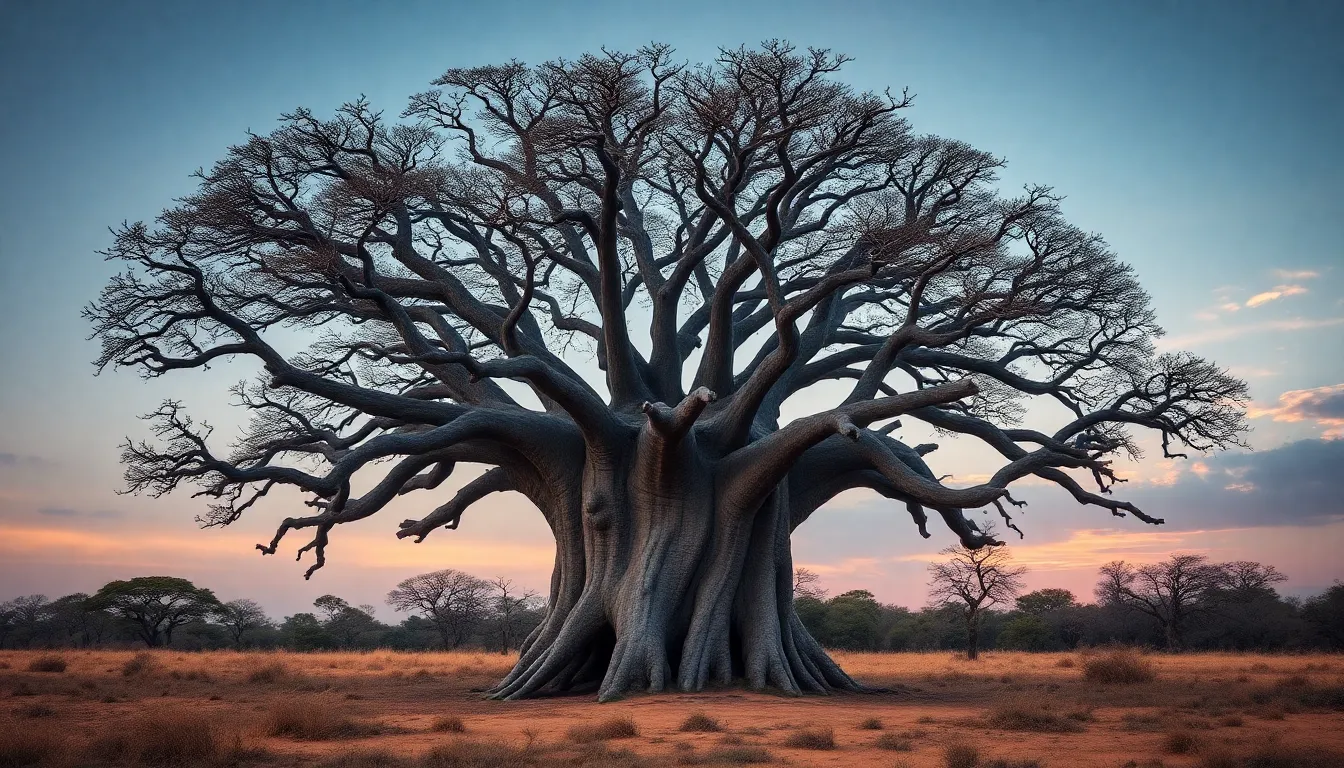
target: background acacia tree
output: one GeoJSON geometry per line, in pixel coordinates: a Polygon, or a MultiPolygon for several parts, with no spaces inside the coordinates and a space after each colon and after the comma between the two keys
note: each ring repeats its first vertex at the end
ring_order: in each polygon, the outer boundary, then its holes
{"type": "Polygon", "coordinates": [[[245,635],[252,631],[273,626],[273,622],[259,604],[249,599],[239,599],[224,603],[218,608],[215,614],[216,621],[225,628],[235,648],[242,649],[245,635]]]}
{"type": "Polygon", "coordinates": [[[96,610],[107,610],[133,623],[137,628],[140,637],[147,646],[171,645],[174,630],[189,622],[207,619],[218,611],[220,603],[211,590],[197,587],[186,579],[162,576],[149,576],[109,582],[89,599],[89,606],[96,610]]]}
{"type": "MultiPolygon", "coordinates": [[[[1101,604],[1121,607],[1145,614],[1156,620],[1161,627],[1169,650],[1181,650],[1185,644],[1184,637],[1187,623],[1192,617],[1214,611],[1220,601],[1220,592],[1235,585],[1228,564],[1211,563],[1206,556],[1195,554],[1176,554],[1162,562],[1137,566],[1123,561],[1116,561],[1102,566],[1095,594],[1101,604]]],[[[1283,578],[1270,566],[1268,573],[1242,568],[1241,587],[1262,588],[1283,578]]]]}
{"type": "Polygon", "coordinates": [[[387,601],[395,610],[416,612],[431,622],[440,636],[444,649],[457,648],[465,641],[473,629],[484,619],[490,592],[490,584],[484,580],[454,569],[445,569],[415,576],[404,580],[388,593],[387,601]]]}
{"type": "Polygon", "coordinates": [[[538,507],[558,548],[544,620],[524,642],[518,664],[492,693],[503,699],[597,684],[602,700],[639,688],[692,690],[736,678],[790,692],[858,688],[805,630],[792,607],[790,536],[835,494],[866,487],[902,505],[925,537],[929,510],[969,549],[993,543],[963,512],[993,507],[1011,527],[1009,484],[1030,474],[1064,487],[1078,502],[1154,524],[1162,521],[1111,495],[1114,457],[1140,453],[1134,430],[1152,430],[1167,456],[1177,446],[1216,450],[1240,439],[1245,384],[1192,354],[1155,354],[1152,340],[1160,331],[1134,274],[1098,238],[1069,224],[1046,186],[1005,197],[994,188],[1001,159],[954,140],[914,133],[904,119],[908,97],[854,91],[835,78],[846,57],[771,42],[758,49],[727,50],[703,66],[678,64],[664,45],[529,66],[518,63],[449,70],[393,120],[358,100],[326,120],[299,108],[270,134],[251,136],[201,177],[200,189],[151,223],[122,226],[107,256],[127,266],[86,312],[104,346],[97,365],[133,368],[150,377],[247,357],[263,370],[234,391],[254,420],[231,452],[218,453],[210,431],[171,400],[149,416],[157,441],[128,443],[123,453],[130,491],[165,494],[187,481],[213,502],[204,525],[229,525],[282,485],[304,491],[313,514],[286,517],[262,553],[276,553],[288,531],[308,530],[316,570],[335,526],[372,516],[402,494],[434,491],[465,461],[490,467],[421,519],[404,521],[397,536],[422,540],[489,494],[516,490],[538,507]],[[930,432],[982,441],[1004,460],[988,481],[966,489],[944,485],[925,459],[938,446],[916,440],[930,432]],[[785,422],[784,405],[819,382],[845,382],[849,390],[833,407],[785,422]],[[1035,400],[1050,402],[1057,423],[1043,431],[1019,424],[1035,400]],[[309,348],[291,353],[295,331],[308,331],[309,348]],[[584,351],[602,373],[584,376],[584,351]]]}
{"type": "Polygon", "coordinates": [[[967,634],[967,659],[974,660],[978,659],[980,626],[986,611],[994,606],[1011,602],[1023,588],[1022,576],[1026,573],[1026,568],[1011,565],[1011,556],[1006,546],[992,545],[974,549],[961,545],[947,547],[939,553],[948,557],[947,561],[933,563],[928,567],[931,603],[955,607],[961,618],[967,634]]]}

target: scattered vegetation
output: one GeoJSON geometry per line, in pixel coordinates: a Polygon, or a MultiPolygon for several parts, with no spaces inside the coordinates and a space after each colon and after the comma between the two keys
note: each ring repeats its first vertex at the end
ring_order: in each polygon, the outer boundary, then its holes
{"type": "Polygon", "coordinates": [[[1083,663],[1084,677],[1087,681],[1107,685],[1149,683],[1157,679],[1156,670],[1152,662],[1144,658],[1131,649],[1116,649],[1090,656],[1083,663]]]}
{"type": "Polygon", "coordinates": [[[301,740],[326,740],[374,735],[380,731],[377,727],[354,720],[332,697],[322,695],[282,699],[271,706],[266,726],[269,735],[290,737],[301,740]]]}
{"type": "Polygon", "coordinates": [[[893,733],[884,733],[875,740],[874,745],[878,748],[891,751],[906,752],[913,751],[913,742],[911,738],[893,733]]]}
{"type": "Polygon", "coordinates": [[[278,661],[274,661],[253,668],[248,674],[247,679],[249,683],[258,684],[272,684],[284,680],[290,676],[290,671],[284,663],[278,661]]]}
{"type": "Polygon", "coordinates": [[[722,728],[718,720],[702,712],[696,712],[688,716],[679,726],[679,730],[683,732],[720,732],[722,728]]]}
{"type": "Polygon", "coordinates": [[[463,733],[466,729],[463,720],[457,716],[439,716],[433,720],[430,726],[430,730],[434,732],[463,733]]]}
{"type": "Polygon", "coordinates": [[[1161,746],[1163,752],[1169,754],[1188,754],[1196,752],[1200,745],[1199,739],[1195,733],[1185,728],[1178,728],[1169,731],[1164,735],[1161,746]]]}
{"type": "Polygon", "coordinates": [[[152,655],[146,652],[139,652],[134,655],[122,665],[121,672],[124,677],[134,677],[148,674],[153,670],[156,665],[156,661],[152,655]]]}
{"type": "Polygon", "coordinates": [[[28,666],[28,671],[32,672],[47,673],[63,673],[67,668],[67,662],[63,657],[56,655],[45,655],[35,658],[28,666]]]}
{"type": "Polygon", "coordinates": [[[861,730],[883,730],[883,725],[881,719],[874,717],[870,717],[861,722],[858,727],[861,730]]]}
{"type": "Polygon", "coordinates": [[[986,719],[990,726],[1006,730],[1057,733],[1071,733],[1082,732],[1084,728],[1077,718],[1062,716],[1039,705],[1030,705],[1020,701],[1001,704],[992,710],[986,719]]]}
{"type": "Polygon", "coordinates": [[[202,713],[190,710],[173,710],[162,708],[148,711],[125,722],[107,726],[104,731],[90,742],[87,752],[91,759],[109,763],[129,763],[135,765],[168,766],[182,766],[219,758],[225,750],[209,719],[202,713]]]}
{"type": "Polygon", "coordinates": [[[944,762],[945,768],[978,768],[980,759],[979,751],[973,746],[962,743],[953,743],[944,748],[944,762]]]}
{"type": "Polygon", "coordinates": [[[578,743],[589,743],[614,739],[630,738],[638,736],[639,732],[636,724],[630,717],[615,717],[596,723],[572,726],[568,731],[568,740],[578,743]]]}
{"type": "Polygon", "coordinates": [[[830,728],[805,728],[789,734],[782,743],[787,747],[817,750],[830,750],[835,748],[834,731],[830,728]]]}

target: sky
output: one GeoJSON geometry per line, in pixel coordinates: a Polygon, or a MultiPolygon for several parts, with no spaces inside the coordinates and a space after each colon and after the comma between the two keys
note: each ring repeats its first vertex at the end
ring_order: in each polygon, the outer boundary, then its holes
{"type": "MultiPolygon", "coordinates": [[[[399,579],[448,566],[542,590],[548,581],[553,544],[541,516],[518,495],[493,496],[470,511],[457,531],[440,531],[420,545],[395,539],[396,522],[438,505],[428,496],[337,531],[325,567],[306,583],[292,557],[262,557],[253,549],[298,502],[282,496],[227,529],[199,531],[193,519],[205,505],[183,492],[159,500],[120,495],[119,443],[147,435],[139,416],[172,396],[227,434],[240,423],[225,393],[242,374],[228,367],[145,382],[129,371],[94,375],[95,345],[79,313],[114,271],[96,252],[110,244],[109,226],[152,218],[195,187],[189,174],[299,105],[323,114],[362,94],[392,116],[446,68],[521,60],[533,63],[660,40],[688,61],[705,61],[722,48],[779,38],[853,55],[842,76],[858,89],[909,88],[916,102],[906,114],[916,131],[956,138],[1008,159],[1001,187],[1044,182],[1065,196],[1064,213],[1082,229],[1098,232],[1136,269],[1167,331],[1159,347],[1209,356],[1248,381],[1252,398],[1249,449],[1177,462],[1155,453],[1129,467],[1119,493],[1169,523],[1158,528],[1075,505],[1050,485],[1023,485],[1025,538],[1010,545],[1016,559],[1031,568],[1028,587],[1065,586],[1087,598],[1099,564],[1116,558],[1147,563],[1179,550],[1274,563],[1289,576],[1284,592],[1310,595],[1344,576],[1344,222],[1344,98],[1344,51],[1334,34],[1344,26],[1344,5],[1333,2],[883,2],[806,3],[404,2],[381,5],[332,2],[0,2],[0,299],[0,598],[93,590],[109,579],[161,573],[186,576],[226,598],[253,597],[278,616],[304,610],[321,594],[334,593],[393,618],[382,597],[399,579]]],[[[945,530],[921,540],[901,508],[855,491],[837,498],[794,534],[795,561],[820,573],[832,592],[866,587],[887,603],[923,604],[927,563],[954,539],[945,530]]],[[[934,470],[967,482],[994,469],[973,448],[951,446],[930,456],[934,470]]],[[[820,390],[792,404],[796,415],[827,402],[820,390]]]]}

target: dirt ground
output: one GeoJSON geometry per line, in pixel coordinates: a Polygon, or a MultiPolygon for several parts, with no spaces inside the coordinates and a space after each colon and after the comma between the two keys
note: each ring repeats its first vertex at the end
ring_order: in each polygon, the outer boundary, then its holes
{"type": "Polygon", "coordinates": [[[481,653],[286,653],[83,651],[0,651],[0,768],[25,765],[206,764],[394,768],[401,766],[611,765],[616,766],[767,762],[800,766],[1023,766],[1077,767],[1240,766],[1254,753],[1309,754],[1291,766],[1344,765],[1344,657],[1323,655],[1277,656],[1230,654],[1149,655],[1141,660],[1157,673],[1153,682],[1103,684],[1087,679],[1084,669],[1104,658],[1103,652],[1058,654],[992,653],[973,663],[946,653],[836,653],[838,663],[863,683],[890,689],[881,693],[794,698],[736,690],[635,696],[617,703],[598,704],[591,695],[513,702],[484,701],[479,691],[509,671],[512,657],[481,653]],[[630,736],[582,732],[616,718],[632,719],[638,735],[630,736]],[[176,736],[200,728],[210,747],[145,745],[176,736]],[[685,732],[683,721],[702,712],[718,730],[685,732]],[[967,758],[966,746],[979,753],[978,761],[967,758]],[[835,746],[824,749],[828,728],[835,746]]]}

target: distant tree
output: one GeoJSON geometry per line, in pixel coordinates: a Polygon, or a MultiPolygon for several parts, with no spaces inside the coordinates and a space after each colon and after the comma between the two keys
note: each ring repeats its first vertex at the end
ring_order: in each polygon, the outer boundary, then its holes
{"type": "Polygon", "coordinates": [[[292,650],[307,651],[334,648],[337,644],[316,615],[312,613],[302,612],[285,618],[279,629],[283,644],[292,650]]]}
{"type": "Polygon", "coordinates": [[[211,590],[197,587],[186,579],[162,576],[150,576],[110,582],[89,599],[89,607],[96,610],[108,610],[133,623],[137,628],[139,636],[150,648],[171,643],[174,630],[185,623],[210,617],[218,610],[220,603],[211,590]]]}
{"type": "MultiPolygon", "coordinates": [[[[955,606],[960,613],[967,635],[967,659],[974,660],[978,658],[980,629],[986,610],[993,606],[1011,601],[1022,588],[1022,578],[1027,569],[1011,565],[1011,556],[1005,546],[993,545],[973,549],[960,544],[943,549],[940,554],[948,556],[948,561],[930,564],[930,598],[935,604],[955,606]]],[[[986,536],[992,536],[992,531],[987,531],[986,536]]]]}
{"type": "Polygon", "coordinates": [[[375,608],[369,605],[353,606],[341,598],[329,594],[321,596],[314,601],[314,606],[323,613],[322,627],[338,647],[349,648],[365,645],[376,644],[375,635],[385,628],[374,616],[375,608]]]}
{"type": "Polygon", "coordinates": [[[878,631],[882,608],[872,593],[866,590],[853,590],[838,595],[826,603],[825,637],[823,641],[830,647],[848,650],[877,650],[881,640],[878,631]]]}
{"type": "Polygon", "coordinates": [[[324,623],[328,623],[336,619],[342,613],[352,607],[346,600],[330,594],[319,596],[314,602],[314,606],[321,612],[324,623]]]}
{"type": "Polygon", "coordinates": [[[828,592],[820,586],[820,575],[808,569],[799,567],[795,571],[795,581],[794,593],[795,599],[804,598],[809,598],[817,600],[825,600],[828,592]]]}
{"type": "Polygon", "coordinates": [[[1278,597],[1273,585],[1286,581],[1287,577],[1273,566],[1251,561],[1233,561],[1217,565],[1222,570],[1222,582],[1218,588],[1224,593],[1223,598],[1237,601],[1246,602],[1256,597],[1265,596],[1278,597]]]}
{"type": "Polygon", "coordinates": [[[460,646],[485,617],[491,587],[487,582],[469,574],[451,568],[411,577],[401,582],[387,594],[387,602],[396,610],[416,613],[431,622],[438,633],[444,648],[449,649],[460,646]]]}
{"type": "Polygon", "coordinates": [[[1073,593],[1067,589],[1053,588],[1046,588],[1025,594],[1016,598],[1016,607],[1018,611],[1035,616],[1039,616],[1055,611],[1074,607],[1078,604],[1073,593]]]}
{"type": "Polygon", "coordinates": [[[996,640],[996,647],[1006,649],[1032,651],[1049,650],[1055,643],[1055,635],[1050,625],[1041,616],[1029,613],[1020,613],[1007,620],[996,640]]]}
{"type": "Polygon", "coordinates": [[[243,646],[243,638],[249,631],[274,625],[261,606],[254,601],[247,599],[238,599],[223,604],[216,613],[217,620],[225,629],[234,647],[240,650],[243,646]]]}
{"type": "Polygon", "coordinates": [[[518,591],[511,580],[500,577],[490,581],[489,586],[493,593],[491,600],[493,606],[495,630],[499,641],[500,652],[505,653],[523,639],[520,635],[521,622],[525,614],[537,604],[539,598],[536,593],[526,590],[518,591]]]}
{"type": "Polygon", "coordinates": [[[1177,554],[1162,562],[1138,566],[1121,561],[1112,562],[1100,568],[1100,579],[1094,593],[1102,604],[1121,607],[1148,615],[1157,621],[1163,633],[1168,650],[1179,650],[1185,647],[1185,628],[1191,617],[1213,611],[1217,604],[1216,593],[1229,584],[1229,570],[1221,564],[1210,563],[1206,556],[1194,554],[1177,554]]]}
{"type": "Polygon", "coordinates": [[[99,645],[112,630],[117,619],[106,611],[96,608],[89,603],[90,596],[85,593],[74,593],[57,599],[50,604],[50,619],[57,633],[63,635],[66,643],[86,647],[99,645]]]}
{"type": "Polygon", "coordinates": [[[1344,583],[1337,582],[1322,594],[1309,599],[1302,606],[1302,617],[1333,647],[1339,649],[1344,648],[1344,583]]]}
{"type": "Polygon", "coordinates": [[[35,594],[16,598],[8,603],[9,620],[16,643],[20,643],[25,647],[30,647],[39,640],[52,613],[52,606],[45,595],[35,594]]]}

